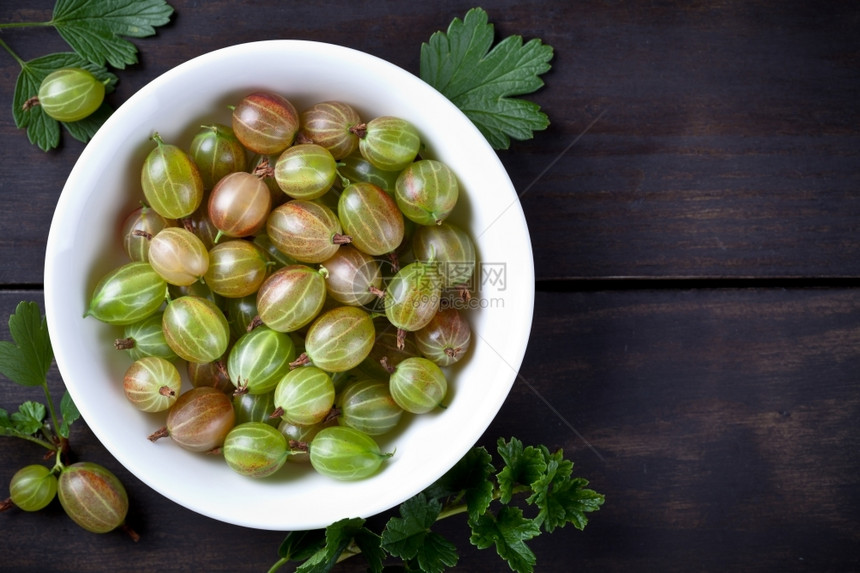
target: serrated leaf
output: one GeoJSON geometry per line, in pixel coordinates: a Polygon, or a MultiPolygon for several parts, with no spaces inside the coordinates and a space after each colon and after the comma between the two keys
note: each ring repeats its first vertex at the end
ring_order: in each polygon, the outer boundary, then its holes
{"type": "Polygon", "coordinates": [[[317,529],[315,530],[289,532],[280,545],[278,551],[278,555],[283,558],[293,561],[302,561],[307,559],[325,546],[325,529],[317,529]]]}
{"type": "Polygon", "coordinates": [[[488,21],[487,12],[480,8],[472,8],[462,20],[455,18],[445,32],[436,32],[421,47],[419,76],[451,100],[474,123],[495,149],[509,148],[511,137],[521,140],[532,138],[533,131],[545,129],[550,121],[537,104],[512,97],[532,93],[544,85],[541,75],[549,71],[554,49],[537,39],[532,39],[524,44],[521,36],[507,36],[493,47],[494,27],[488,21]]]}
{"type": "Polygon", "coordinates": [[[45,320],[36,302],[21,302],[17,305],[15,313],[9,317],[9,330],[14,342],[0,341],[0,372],[12,381],[25,386],[37,386],[46,384],[47,373],[53,359],[53,353],[45,320]]]}
{"type": "Polygon", "coordinates": [[[564,458],[562,449],[551,454],[545,446],[539,446],[546,462],[546,470],[543,475],[531,483],[532,494],[526,499],[527,503],[535,505],[540,511],[535,519],[547,532],[552,532],[555,528],[564,526],[572,522],[577,529],[583,529],[588,521],[585,513],[598,510],[604,501],[604,496],[586,488],[588,481],[582,478],[572,478],[573,462],[564,458]]]}
{"type": "Polygon", "coordinates": [[[495,472],[495,468],[492,463],[492,457],[484,447],[474,447],[444,475],[424,491],[426,497],[443,500],[452,496],[461,497],[466,503],[469,515],[475,518],[487,510],[493,498],[493,482],[489,479],[495,472]]]}
{"type": "Polygon", "coordinates": [[[381,537],[365,528],[362,528],[354,535],[353,540],[356,545],[368,563],[368,570],[372,573],[382,573],[384,568],[383,565],[385,554],[381,547],[381,537]]]}
{"type": "Polygon", "coordinates": [[[0,435],[9,435],[13,429],[13,425],[10,419],[8,412],[4,409],[0,407],[0,435]]]}
{"type": "Polygon", "coordinates": [[[18,411],[11,414],[10,419],[16,431],[26,435],[34,434],[42,428],[43,423],[46,413],[46,409],[43,404],[31,401],[27,401],[20,405],[18,411]]]}
{"type": "Polygon", "coordinates": [[[554,491],[548,502],[544,517],[543,526],[550,533],[554,527],[562,527],[568,523],[573,524],[576,529],[581,530],[588,524],[586,513],[598,511],[605,501],[605,496],[593,490],[583,487],[588,484],[587,480],[581,479],[568,482],[554,491]]]}
{"type": "Polygon", "coordinates": [[[385,527],[382,534],[382,546],[390,554],[406,559],[411,559],[416,557],[425,536],[441,511],[441,503],[435,499],[429,499],[422,492],[400,504],[399,510],[401,517],[391,517],[385,527]]]}
{"type": "MultiPolygon", "coordinates": [[[[25,102],[38,94],[39,87],[46,76],[59,69],[76,67],[88,70],[100,81],[104,82],[106,93],[113,92],[118,78],[102,66],[96,66],[72,52],[63,52],[45,55],[24,63],[17,79],[13,102],[13,115],[17,128],[27,128],[28,139],[45,151],[58,147],[60,140],[60,122],[50,117],[37,105],[25,110],[25,102]]],[[[93,115],[80,121],[63,124],[76,139],[88,140],[112,111],[105,102],[93,115]]]]}
{"type": "Polygon", "coordinates": [[[507,442],[503,439],[499,439],[497,444],[498,452],[502,458],[505,465],[497,476],[500,493],[500,501],[507,504],[511,501],[515,488],[520,485],[529,486],[545,474],[547,467],[547,461],[544,452],[540,449],[532,446],[524,447],[521,441],[514,438],[507,442]]]}
{"type": "Polygon", "coordinates": [[[59,431],[60,436],[68,439],[70,434],[70,428],[73,423],[80,418],[80,413],[73,401],[69,393],[66,391],[61,399],[60,406],[62,419],[59,431]]]}
{"type": "Polygon", "coordinates": [[[496,517],[489,512],[475,520],[469,520],[472,531],[470,539],[471,543],[480,549],[485,549],[495,545],[498,554],[506,561],[513,571],[520,573],[533,573],[536,557],[525,542],[540,534],[540,528],[534,521],[524,517],[522,512],[519,508],[511,506],[503,506],[496,517]]]}
{"type": "Polygon", "coordinates": [[[458,555],[456,546],[443,536],[435,532],[430,531],[425,537],[422,545],[417,555],[417,561],[422,572],[429,573],[440,573],[444,571],[449,567],[455,566],[458,561],[458,555]]]}
{"type": "Polygon", "coordinates": [[[101,106],[91,115],[81,120],[62,124],[66,129],[70,135],[79,141],[86,143],[90,140],[113,112],[113,108],[106,102],[103,102],[101,106]]]}
{"type": "Polygon", "coordinates": [[[358,532],[362,529],[365,520],[360,518],[347,518],[334,523],[328,526],[325,531],[325,546],[320,549],[296,569],[295,573],[327,573],[337,564],[337,560],[358,532]]]}
{"type": "Polygon", "coordinates": [[[102,0],[96,3],[89,0],[57,0],[51,23],[70,46],[92,63],[99,65],[107,63],[116,68],[122,69],[127,65],[137,63],[137,48],[123,37],[145,37],[155,34],[155,28],[168,23],[174,9],[163,0],[102,0]]]}
{"type": "Polygon", "coordinates": [[[442,508],[441,503],[435,499],[429,499],[421,493],[402,503],[399,509],[401,517],[391,517],[382,533],[382,548],[390,554],[406,560],[416,560],[421,570],[426,573],[440,573],[448,567],[455,565],[458,558],[456,547],[449,541],[430,529],[437,519],[442,508]]]}

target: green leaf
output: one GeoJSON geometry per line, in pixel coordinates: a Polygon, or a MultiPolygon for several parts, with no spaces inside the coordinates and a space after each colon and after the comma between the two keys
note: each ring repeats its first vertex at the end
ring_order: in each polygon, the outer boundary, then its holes
{"type": "Polygon", "coordinates": [[[35,302],[22,302],[17,305],[15,313],[9,317],[9,329],[14,342],[0,341],[0,372],[12,381],[25,386],[37,386],[46,384],[47,374],[53,360],[53,353],[45,320],[35,302]]]}
{"type": "Polygon", "coordinates": [[[300,566],[296,569],[294,573],[327,573],[337,564],[337,560],[350,543],[355,535],[363,529],[364,519],[358,518],[347,518],[334,523],[328,526],[325,531],[325,546],[318,550],[300,566]]]}
{"type": "Polygon", "coordinates": [[[0,435],[14,435],[14,430],[13,432],[14,427],[9,416],[8,412],[4,409],[0,407],[0,435]]]}
{"type": "Polygon", "coordinates": [[[557,486],[548,490],[546,495],[541,495],[542,499],[535,499],[536,505],[541,508],[538,518],[545,530],[550,533],[557,527],[562,527],[568,523],[572,523],[576,529],[581,530],[587,525],[588,520],[585,514],[591,512],[599,510],[605,500],[604,496],[591,489],[586,489],[587,480],[580,478],[563,482],[557,486]]]}
{"type": "Polygon", "coordinates": [[[80,413],[73,401],[69,393],[65,392],[61,400],[60,407],[62,419],[59,431],[60,436],[68,439],[72,423],[80,418],[80,413]]]}
{"type": "Polygon", "coordinates": [[[535,505],[540,511],[535,519],[548,533],[557,528],[572,522],[577,529],[583,529],[587,523],[585,513],[598,510],[604,501],[604,497],[593,490],[584,489],[588,481],[581,478],[572,478],[573,462],[564,458],[561,448],[552,455],[544,445],[539,447],[545,461],[545,472],[531,483],[532,494],[526,499],[527,503],[535,505]]]}
{"type": "Polygon", "coordinates": [[[113,108],[105,101],[99,108],[89,116],[81,120],[62,124],[71,136],[80,141],[86,143],[94,136],[97,131],[113,112],[113,108]]]}
{"type": "Polygon", "coordinates": [[[454,566],[458,559],[456,547],[442,536],[430,530],[442,509],[441,503],[435,499],[429,499],[422,492],[399,505],[400,517],[391,517],[382,533],[382,548],[390,554],[406,560],[416,559],[422,571],[426,573],[439,573],[447,567],[454,566]]]}
{"type": "Polygon", "coordinates": [[[470,450],[460,461],[433,484],[424,492],[429,498],[442,499],[454,496],[461,497],[465,500],[468,510],[469,516],[475,518],[487,511],[493,498],[493,482],[489,479],[495,471],[490,454],[482,447],[475,447],[470,450]]]}
{"type": "Polygon", "coordinates": [[[469,117],[487,139],[494,149],[508,149],[511,138],[522,140],[532,138],[534,131],[545,129],[549,124],[548,118],[534,102],[511,97],[533,93],[544,85],[541,75],[550,70],[553,49],[536,38],[524,43],[521,35],[508,36],[493,46],[494,28],[489,22],[486,10],[474,8],[467,12],[463,20],[456,18],[451,22],[446,33],[436,32],[421,47],[419,75],[426,82],[442,93],[469,117]]]}
{"type": "Polygon", "coordinates": [[[354,535],[353,540],[356,545],[368,563],[368,568],[371,573],[382,573],[385,554],[381,547],[381,537],[366,528],[362,528],[354,535]]]}
{"type": "Polygon", "coordinates": [[[28,401],[21,404],[17,412],[12,413],[9,418],[12,423],[14,430],[21,434],[28,435],[34,434],[42,428],[44,419],[46,414],[46,408],[43,404],[31,401],[28,401]]]}
{"type": "Polygon", "coordinates": [[[547,462],[544,450],[532,446],[524,447],[520,440],[513,438],[508,442],[501,438],[497,442],[498,451],[505,464],[497,476],[500,493],[500,502],[509,504],[517,486],[529,486],[545,474],[547,467],[547,462]]]}
{"type": "MultiPolygon", "coordinates": [[[[39,87],[46,76],[54,71],[65,68],[78,67],[90,71],[96,78],[105,83],[106,94],[112,92],[117,82],[117,77],[102,66],[94,65],[71,51],[49,54],[24,63],[17,79],[13,102],[13,115],[17,128],[27,128],[28,139],[45,151],[58,147],[60,140],[60,122],[48,116],[38,105],[25,109],[26,100],[37,95],[39,87]]],[[[78,122],[64,123],[72,136],[82,141],[88,141],[112,111],[106,102],[93,115],[78,122]]]]}
{"type": "Polygon", "coordinates": [[[279,547],[278,553],[280,557],[294,561],[302,561],[307,559],[325,546],[325,529],[317,529],[313,530],[289,532],[279,547]]]}
{"type": "Polygon", "coordinates": [[[51,23],[72,48],[92,63],[102,66],[107,63],[116,68],[122,69],[137,62],[137,47],[122,36],[140,38],[155,35],[155,28],[168,23],[174,9],[163,0],[102,0],[95,2],[88,0],[57,0],[55,6],[51,23]]]}
{"type": "Polygon", "coordinates": [[[506,561],[513,571],[520,573],[532,573],[536,560],[536,556],[527,545],[526,541],[540,534],[540,527],[535,522],[524,517],[522,512],[519,508],[510,506],[502,506],[497,516],[488,513],[475,520],[469,520],[472,531],[470,542],[481,550],[495,545],[498,554],[506,561]]]}

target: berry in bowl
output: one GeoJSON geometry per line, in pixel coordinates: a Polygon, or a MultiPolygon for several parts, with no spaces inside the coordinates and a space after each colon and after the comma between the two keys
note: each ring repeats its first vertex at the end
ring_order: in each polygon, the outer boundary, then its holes
{"type": "Polygon", "coordinates": [[[61,194],[49,234],[45,271],[46,314],[59,370],[85,421],[113,456],[144,483],[183,506],[215,519],[259,529],[296,530],[319,528],[346,517],[365,517],[387,510],[426,488],[453,466],[482,436],[508,395],[525,352],[532,319],[535,279],[528,231],[516,193],[498,157],[474,125],[446,98],[411,74],[381,59],[349,48],[309,41],[277,40],[233,46],[195,58],[156,78],[119,108],[84,149],[61,194]]]}

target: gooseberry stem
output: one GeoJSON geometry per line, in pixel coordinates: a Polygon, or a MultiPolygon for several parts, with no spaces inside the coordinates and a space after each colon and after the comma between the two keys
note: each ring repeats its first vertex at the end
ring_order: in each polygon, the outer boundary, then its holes
{"type": "MultiPolygon", "coordinates": [[[[45,394],[47,406],[53,423],[53,432],[55,433],[58,440],[62,440],[62,437],[58,433],[60,426],[56,413],[50,391],[48,387],[47,380],[45,380],[42,385],[45,394]]],[[[58,444],[58,449],[62,450],[61,444],[58,444]]]]}
{"type": "Polygon", "coordinates": [[[0,23],[0,29],[11,28],[38,27],[42,27],[53,26],[54,24],[53,20],[48,21],[36,22],[8,22],[0,23]]]}
{"type": "Polygon", "coordinates": [[[290,557],[282,557],[276,562],[272,566],[267,573],[274,573],[283,566],[290,562],[290,557]]]}
{"type": "Polygon", "coordinates": [[[42,446],[52,451],[58,451],[57,446],[45,440],[43,440],[34,436],[24,434],[20,434],[16,433],[15,435],[21,438],[34,443],[42,446]]]}
{"type": "Polygon", "coordinates": [[[148,436],[148,439],[153,442],[157,441],[159,439],[169,436],[169,433],[166,427],[162,427],[157,430],[148,436]]]}
{"type": "MultiPolygon", "coordinates": [[[[25,62],[0,38],[0,44],[18,63],[22,68],[25,67],[25,62]]],[[[9,27],[20,27],[14,25],[22,23],[6,23],[4,24],[0,24],[0,28],[9,27]]]]}
{"type": "Polygon", "coordinates": [[[133,529],[124,522],[120,527],[134,542],[138,542],[140,539],[140,535],[133,529]]]}
{"type": "Polygon", "coordinates": [[[54,475],[59,476],[65,468],[65,465],[63,464],[61,455],[63,450],[58,448],[54,465],[51,470],[54,475]]]}

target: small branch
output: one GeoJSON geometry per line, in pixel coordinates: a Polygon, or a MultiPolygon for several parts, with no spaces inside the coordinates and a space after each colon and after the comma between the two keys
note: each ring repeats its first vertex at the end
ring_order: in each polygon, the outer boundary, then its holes
{"type": "Polygon", "coordinates": [[[54,408],[53,402],[47,382],[47,378],[42,385],[44,390],[47,406],[50,413],[51,419],[53,422],[53,432],[59,432],[60,424],[54,408]]]}
{"type": "Polygon", "coordinates": [[[57,448],[54,444],[31,435],[25,434],[19,432],[15,432],[9,435],[12,435],[26,440],[40,445],[44,447],[52,452],[56,452],[57,448]]]}
{"type": "Polygon", "coordinates": [[[463,513],[467,512],[468,508],[466,504],[459,504],[448,508],[444,508],[437,517],[436,522],[446,518],[463,513]]]}
{"type": "Polygon", "coordinates": [[[290,559],[287,557],[283,557],[273,564],[271,568],[269,569],[267,573],[274,573],[283,566],[289,563],[290,559]]]}
{"type": "Polygon", "coordinates": [[[8,22],[0,23],[0,29],[13,28],[38,27],[45,27],[54,25],[53,21],[33,22],[8,22]]]}
{"type": "MultiPolygon", "coordinates": [[[[0,38],[0,45],[17,61],[19,65],[23,68],[25,67],[25,62],[0,38]]],[[[5,23],[0,25],[0,29],[4,28],[17,27],[21,27],[20,23],[5,23]]]]}

